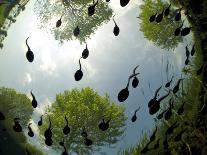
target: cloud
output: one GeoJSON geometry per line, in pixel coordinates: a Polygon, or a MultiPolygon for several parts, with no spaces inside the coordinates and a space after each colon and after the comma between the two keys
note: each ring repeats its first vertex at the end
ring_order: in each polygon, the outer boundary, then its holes
{"type": "Polygon", "coordinates": [[[30,73],[25,73],[25,75],[22,82],[23,86],[24,86],[32,82],[32,78],[30,73]]]}

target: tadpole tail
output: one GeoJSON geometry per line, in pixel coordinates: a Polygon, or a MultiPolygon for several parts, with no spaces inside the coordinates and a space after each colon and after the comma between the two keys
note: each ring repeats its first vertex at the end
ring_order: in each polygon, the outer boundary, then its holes
{"type": "Polygon", "coordinates": [[[84,57],[80,57],[79,62],[80,71],[82,67],[81,66],[81,60],[80,62],[81,58],[82,58],[84,57]]]}
{"type": "Polygon", "coordinates": [[[29,36],[26,40],[26,44],[29,51],[30,51],[30,48],[27,42],[29,38],[29,36]]]}
{"type": "Polygon", "coordinates": [[[68,121],[66,116],[65,114],[65,119],[68,126],[68,121]]]}

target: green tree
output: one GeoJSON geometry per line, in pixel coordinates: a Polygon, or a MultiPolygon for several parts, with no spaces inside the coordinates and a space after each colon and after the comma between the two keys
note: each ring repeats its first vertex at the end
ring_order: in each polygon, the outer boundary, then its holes
{"type": "Polygon", "coordinates": [[[24,132],[18,133],[15,132],[12,127],[14,123],[13,119],[16,117],[20,118],[19,123],[20,121],[21,126],[25,129],[27,128],[27,124],[32,115],[33,109],[31,105],[31,102],[25,94],[17,93],[14,89],[6,88],[2,87],[1,89],[0,87],[0,111],[4,114],[5,118],[5,120],[1,120],[0,123],[0,137],[1,135],[0,142],[0,154],[17,154],[26,155],[26,147],[32,154],[41,155],[43,153],[33,146],[27,143],[26,136],[25,138],[24,132]]]}
{"type": "MultiPolygon", "coordinates": [[[[124,113],[124,107],[118,105],[110,100],[108,94],[104,97],[99,96],[97,92],[92,89],[88,87],[80,90],[74,89],[71,91],[66,91],[63,93],[57,95],[55,103],[53,103],[51,108],[48,111],[52,123],[53,139],[54,145],[53,143],[52,148],[64,150],[58,143],[64,138],[65,144],[69,152],[75,152],[79,154],[88,154],[94,151],[100,150],[100,147],[106,145],[115,144],[123,133],[126,119],[127,119],[124,113]],[[80,135],[84,126],[89,138],[93,141],[93,145],[90,147],[86,147],[84,143],[84,138],[80,135]],[[106,121],[111,119],[108,130],[104,131],[100,130],[98,126],[103,117],[106,121]],[[67,117],[71,131],[67,136],[64,136],[62,130],[66,125],[65,116],[67,117]]],[[[40,128],[40,134],[44,134],[44,131],[48,128],[49,124],[48,117],[43,121],[47,122],[40,128]]]]}
{"type": "Polygon", "coordinates": [[[100,0],[99,1],[97,5],[95,10],[95,14],[92,17],[88,16],[87,10],[89,6],[93,4],[93,0],[56,0],[52,1],[48,0],[37,0],[35,4],[35,11],[37,14],[39,18],[40,22],[40,27],[43,28],[48,28],[54,33],[55,39],[60,41],[61,42],[74,39],[73,32],[74,28],[75,29],[78,25],[80,29],[80,33],[76,38],[80,40],[80,42],[84,42],[86,39],[90,38],[90,35],[93,34],[98,27],[99,26],[105,22],[109,21],[109,20],[112,15],[112,9],[109,8],[108,4],[100,0]],[[60,19],[61,15],[63,15],[62,19],[62,23],[61,27],[57,28],[55,26],[57,20],[60,19]]]}
{"type": "Polygon", "coordinates": [[[181,36],[174,36],[174,33],[175,29],[179,27],[182,23],[180,20],[180,22],[176,22],[174,19],[174,18],[176,11],[171,5],[170,11],[170,15],[167,17],[163,17],[163,19],[159,24],[155,22],[150,23],[149,20],[150,16],[151,16],[157,13],[158,14],[160,14],[163,10],[163,8],[167,8],[169,5],[168,3],[164,2],[161,0],[154,1],[152,0],[144,0],[144,2],[140,7],[141,11],[139,16],[141,20],[140,27],[140,32],[141,30],[144,34],[145,38],[146,38],[151,41],[157,46],[161,47],[163,49],[174,49],[178,44],[179,43],[183,41],[181,36]]]}

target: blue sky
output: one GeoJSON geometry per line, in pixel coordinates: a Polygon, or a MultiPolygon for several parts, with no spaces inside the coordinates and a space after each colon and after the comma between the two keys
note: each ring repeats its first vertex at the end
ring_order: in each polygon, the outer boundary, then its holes
{"type": "Polygon", "coordinates": [[[82,62],[83,78],[80,82],[75,82],[73,75],[78,68],[78,59],[86,45],[80,45],[78,40],[66,42],[62,45],[55,41],[52,34],[47,33],[44,29],[39,29],[35,13],[33,11],[34,0],[28,3],[25,11],[18,15],[17,22],[12,25],[8,31],[8,36],[4,41],[4,47],[0,54],[0,86],[14,88],[21,92],[29,94],[32,88],[40,105],[34,112],[33,117],[35,122],[43,112],[45,107],[53,102],[56,94],[68,89],[79,88],[90,86],[102,96],[107,92],[113,101],[119,104],[123,104],[126,108],[126,114],[129,118],[126,129],[125,136],[122,137],[119,143],[115,145],[115,150],[105,147],[101,150],[112,154],[116,153],[119,149],[123,149],[131,145],[135,145],[138,141],[143,131],[149,133],[154,125],[153,117],[148,114],[147,102],[154,93],[152,93],[166,81],[166,77],[165,68],[167,60],[174,66],[171,70],[170,77],[173,73],[178,79],[182,73],[180,73],[184,60],[184,44],[180,44],[174,51],[166,51],[154,46],[152,42],[150,42],[144,38],[143,33],[139,31],[139,19],[137,18],[139,10],[139,3],[132,0],[126,8],[120,8],[118,1],[114,1],[110,4],[116,14],[116,22],[120,29],[120,34],[117,38],[112,34],[114,25],[112,20],[98,28],[98,29],[87,42],[90,53],[89,57],[82,62]],[[126,87],[127,80],[133,69],[137,65],[141,65],[138,67],[140,84],[137,89],[129,88],[130,93],[129,97],[124,103],[118,103],[117,96],[118,92],[122,89],[126,87]],[[28,42],[36,58],[32,64],[28,63],[25,57],[27,49],[25,43],[25,39],[30,36],[28,42]],[[140,106],[141,110],[137,113],[138,119],[135,123],[131,123],[130,120],[134,110],[140,106]],[[145,98],[141,91],[142,89],[145,94],[145,98]],[[151,89],[147,84],[150,83],[151,89]]]}

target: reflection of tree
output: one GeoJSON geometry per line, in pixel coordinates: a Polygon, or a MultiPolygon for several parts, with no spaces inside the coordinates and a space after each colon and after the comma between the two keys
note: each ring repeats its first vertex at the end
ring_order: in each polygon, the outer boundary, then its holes
{"type": "Polygon", "coordinates": [[[35,4],[35,11],[37,14],[39,18],[41,23],[40,26],[43,27],[50,28],[54,34],[56,40],[60,40],[61,42],[65,40],[71,40],[73,37],[73,31],[77,25],[79,27],[81,31],[77,38],[78,39],[82,42],[89,38],[91,34],[95,32],[95,31],[103,22],[107,22],[110,18],[112,15],[112,11],[109,7],[108,4],[100,0],[99,1],[98,5],[96,7],[95,14],[91,17],[88,16],[87,11],[88,7],[94,2],[91,0],[53,0],[55,1],[47,0],[37,0],[35,4]],[[63,15],[61,28],[60,26],[57,30],[57,28],[55,28],[55,23],[61,16],[62,15],[63,15]]]}
{"type": "Polygon", "coordinates": [[[144,4],[140,6],[141,10],[140,17],[141,21],[140,25],[140,29],[144,34],[144,35],[147,39],[151,41],[156,45],[162,47],[160,48],[169,49],[173,49],[177,46],[179,42],[182,42],[182,37],[178,36],[174,36],[174,30],[181,25],[181,21],[179,22],[174,21],[174,16],[176,12],[171,5],[170,11],[171,9],[170,14],[168,17],[164,17],[162,21],[159,24],[155,22],[150,23],[149,20],[150,16],[156,13],[160,14],[163,10],[163,8],[166,8],[170,5],[160,0],[155,1],[151,0],[144,0],[144,4]]]}
{"type": "Polygon", "coordinates": [[[0,143],[1,149],[0,147],[1,152],[0,154],[18,154],[25,155],[25,147],[27,144],[27,147],[32,154],[41,155],[43,154],[41,152],[31,145],[27,143],[26,138],[23,132],[22,133],[18,133],[14,132],[12,127],[13,125],[13,119],[16,117],[20,118],[20,123],[23,128],[27,128],[27,123],[31,117],[31,116],[33,109],[31,105],[31,101],[29,100],[25,94],[21,94],[16,92],[15,90],[7,88],[0,88],[0,110],[5,116],[5,120],[1,120],[0,123],[0,143]]]}
{"type": "Polygon", "coordinates": [[[14,1],[10,1],[1,6],[0,7],[0,30],[1,28],[0,33],[0,48],[3,48],[3,43],[2,43],[4,39],[7,35],[4,34],[7,34],[7,31],[11,25],[11,24],[16,22],[16,18],[20,13],[21,11],[25,10],[25,5],[30,1],[28,0],[12,0],[14,1]],[[2,34],[1,36],[2,32],[4,32],[3,35],[2,34]]]}
{"type": "MultiPolygon", "coordinates": [[[[54,144],[53,147],[63,150],[63,148],[59,146],[58,142],[60,142],[64,136],[63,135],[62,130],[66,124],[64,117],[66,115],[68,119],[71,130],[68,136],[65,136],[65,142],[68,152],[75,152],[79,154],[87,154],[93,151],[97,151],[100,149],[99,147],[109,144],[115,144],[118,140],[119,137],[123,134],[124,130],[122,127],[125,125],[126,117],[124,114],[124,108],[112,102],[106,94],[105,98],[100,96],[90,88],[85,88],[81,90],[74,89],[71,91],[65,91],[64,93],[56,95],[56,100],[51,109],[49,109],[52,124],[53,132],[53,140],[54,144]],[[84,139],[81,135],[82,129],[84,125],[89,138],[93,141],[92,147],[86,147],[84,144],[84,139]],[[102,120],[103,116],[107,120],[111,118],[109,129],[105,131],[101,131],[98,127],[99,122],[102,120]]],[[[44,131],[45,131],[49,124],[48,121],[48,117],[46,117],[44,121],[45,121],[43,128],[40,129],[42,135],[44,131]]]]}
{"type": "Polygon", "coordinates": [[[20,122],[22,125],[22,126],[26,127],[27,125],[28,120],[31,118],[31,115],[33,111],[33,109],[31,105],[31,101],[29,100],[25,94],[20,94],[15,91],[16,90],[5,88],[0,88],[0,110],[4,113],[5,113],[7,119],[12,121],[13,124],[13,119],[16,117],[20,118],[20,122]]]}

